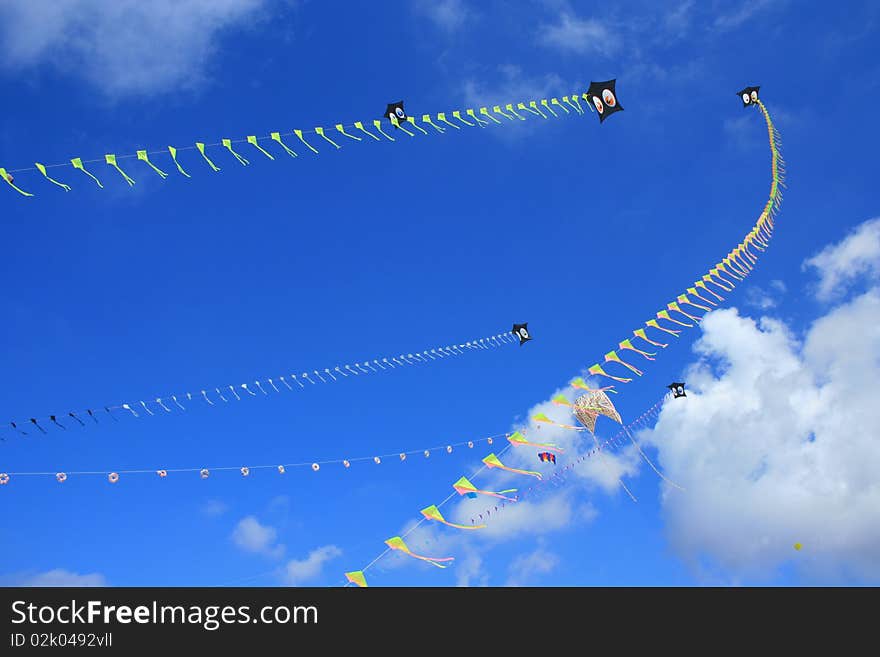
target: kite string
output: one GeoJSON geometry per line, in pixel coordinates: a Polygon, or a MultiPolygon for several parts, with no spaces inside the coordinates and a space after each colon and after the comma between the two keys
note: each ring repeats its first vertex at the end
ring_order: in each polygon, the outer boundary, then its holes
{"type": "MultiPolygon", "coordinates": [[[[345,378],[408,366],[414,366],[465,354],[466,351],[490,350],[519,342],[508,331],[462,343],[443,346],[414,353],[410,353],[359,363],[320,370],[289,375],[290,381],[284,376],[257,380],[253,383],[266,397],[270,394],[263,389],[262,384],[269,386],[279,393],[283,391],[274,383],[278,381],[290,390],[295,390],[291,382],[302,388],[320,383],[327,384],[345,378]],[[332,380],[323,379],[322,373],[331,376],[332,380]],[[376,364],[380,369],[374,369],[376,364]]],[[[172,394],[146,401],[145,400],[100,407],[115,420],[114,411],[124,411],[138,419],[141,415],[136,409],[141,409],[150,415],[175,412],[167,404],[174,404],[179,408],[185,410],[179,399],[184,399],[189,402],[199,400],[211,406],[218,405],[209,395],[215,395],[221,402],[230,403],[223,393],[230,392],[236,401],[241,401],[239,390],[253,396],[257,396],[249,387],[248,382],[236,385],[220,386],[202,389],[197,393],[172,394]]],[[[19,425],[32,425],[44,432],[35,417],[25,421],[10,422],[10,426],[23,435],[28,435],[19,425]]],[[[78,420],[78,415],[86,413],[97,422],[94,408],[81,411],[71,411],[65,415],[78,420]]],[[[50,415],[53,424],[65,428],[55,418],[64,416],[50,415]]]]}

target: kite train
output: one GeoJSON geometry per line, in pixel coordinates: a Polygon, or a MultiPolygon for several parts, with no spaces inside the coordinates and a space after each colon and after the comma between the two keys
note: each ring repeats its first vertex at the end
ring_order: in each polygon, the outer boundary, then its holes
{"type": "MultiPolygon", "coordinates": [[[[107,153],[102,158],[86,159],[74,157],[65,162],[46,165],[36,161],[33,167],[10,170],[0,167],[0,177],[15,191],[27,198],[35,195],[16,184],[13,173],[38,172],[50,183],[65,191],[70,191],[72,186],[53,177],[78,170],[101,189],[105,186],[94,172],[92,165],[108,165],[131,188],[137,181],[121,167],[139,162],[162,180],[167,179],[172,166],[182,177],[191,178],[192,164],[180,161],[183,154],[194,154],[214,172],[220,172],[225,163],[216,164],[216,150],[226,151],[242,167],[250,164],[242,148],[253,149],[269,160],[276,160],[270,149],[279,154],[281,150],[293,159],[299,156],[285,140],[295,139],[315,155],[319,153],[312,135],[336,149],[343,148],[331,135],[349,142],[396,141],[395,137],[383,130],[383,121],[376,119],[371,121],[356,121],[350,124],[335,123],[332,128],[295,129],[286,132],[276,131],[260,136],[253,134],[237,138],[224,138],[215,143],[195,142],[191,145],[154,150],[140,149],[133,153],[121,154],[107,153]]],[[[592,112],[595,106],[601,123],[611,114],[622,109],[616,99],[615,80],[592,84],[586,92],[539,100],[521,101],[475,109],[455,110],[448,113],[422,114],[421,118],[408,114],[402,101],[387,104],[383,117],[395,128],[394,132],[416,137],[417,133],[430,134],[441,134],[450,128],[460,131],[463,126],[484,128],[494,124],[502,126],[509,122],[525,121],[527,115],[544,118],[585,114],[581,99],[592,112]]]]}
{"type": "MultiPolygon", "coordinates": [[[[248,397],[267,396],[280,393],[285,389],[291,391],[315,385],[332,383],[350,377],[354,377],[407,366],[414,366],[461,355],[469,352],[493,349],[509,344],[516,344],[517,340],[510,331],[460,344],[455,344],[428,350],[380,359],[297,374],[284,375],[236,385],[225,385],[193,392],[188,392],[109,406],[98,406],[82,411],[73,411],[60,415],[48,415],[49,422],[62,430],[67,428],[59,419],[69,418],[83,428],[89,425],[82,418],[87,418],[97,424],[99,415],[117,421],[114,411],[137,418],[186,410],[185,404],[197,402],[202,405],[213,406],[241,400],[248,397]]],[[[46,430],[37,418],[31,418],[27,421],[13,421],[8,424],[13,430],[24,436],[29,434],[23,427],[30,426],[45,434],[46,430]]]]}

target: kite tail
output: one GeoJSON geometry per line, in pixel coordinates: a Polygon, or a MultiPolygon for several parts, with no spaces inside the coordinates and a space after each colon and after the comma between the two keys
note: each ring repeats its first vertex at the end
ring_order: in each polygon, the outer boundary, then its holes
{"type": "Polygon", "coordinates": [[[657,318],[662,318],[684,327],[692,327],[693,325],[672,318],[666,310],[660,310],[656,315],[657,318]]]}
{"type": "Polygon", "coordinates": [[[694,302],[686,295],[681,295],[677,298],[677,302],[687,304],[707,312],[711,311],[711,308],[694,302]]]}
{"type": "Polygon", "coordinates": [[[665,332],[678,338],[682,330],[670,329],[661,326],[654,318],[650,320],[646,321],[646,325],[665,332]]]}
{"type": "Polygon", "coordinates": [[[496,468],[508,471],[517,474],[521,474],[534,477],[541,480],[543,475],[539,472],[512,468],[503,464],[494,453],[492,453],[483,459],[483,463],[490,468],[496,468]]]}
{"type": "Polygon", "coordinates": [[[642,457],[660,478],[679,490],[684,491],[685,489],[663,475],[647,456],[636,441],[626,426],[623,426],[624,431],[642,457]]]}
{"type": "Polygon", "coordinates": [[[588,371],[591,375],[598,376],[604,376],[613,380],[623,383],[628,383],[632,381],[632,378],[617,377],[609,374],[604,371],[602,367],[598,364],[595,364],[589,368],[588,371]]]}
{"type": "Polygon", "coordinates": [[[655,360],[656,353],[648,352],[642,350],[637,348],[633,345],[629,339],[626,339],[619,343],[619,348],[622,350],[630,350],[638,353],[648,360],[655,360]]]}
{"type": "Polygon", "coordinates": [[[664,348],[668,347],[668,344],[664,343],[657,342],[647,337],[647,335],[644,329],[638,329],[633,331],[634,335],[651,344],[658,347],[664,348]]]}
{"type": "Polygon", "coordinates": [[[701,319],[700,317],[690,314],[683,310],[676,302],[672,302],[667,305],[667,309],[678,312],[692,320],[696,323],[700,323],[701,319]]]}
{"type": "Polygon", "coordinates": [[[439,568],[447,568],[442,562],[454,561],[454,557],[437,558],[420,555],[412,552],[405,543],[401,537],[396,536],[384,541],[389,548],[393,550],[398,550],[412,557],[426,562],[439,568]]]}
{"type": "Polygon", "coordinates": [[[642,377],[643,372],[637,368],[625,362],[617,355],[615,351],[611,351],[605,355],[605,362],[614,362],[619,364],[625,367],[637,375],[642,377]]]}
{"type": "Polygon", "coordinates": [[[700,288],[704,290],[713,296],[720,301],[724,301],[724,298],[719,295],[714,291],[706,285],[704,280],[695,282],[695,286],[700,288]]]}
{"type": "MultiPolygon", "coordinates": [[[[626,492],[633,502],[637,503],[637,498],[633,494],[626,486],[622,479],[623,478],[618,478],[618,481],[624,490],[626,492]]],[[[595,435],[596,434],[592,434],[597,450],[597,454],[600,460],[602,460],[604,456],[602,453],[601,447],[595,435]]]]}

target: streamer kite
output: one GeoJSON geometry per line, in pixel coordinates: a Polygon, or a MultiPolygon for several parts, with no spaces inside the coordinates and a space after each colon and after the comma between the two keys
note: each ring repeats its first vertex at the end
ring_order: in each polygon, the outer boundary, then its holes
{"type": "Polygon", "coordinates": [[[470,525],[470,526],[453,523],[448,522],[442,515],[439,509],[436,505],[431,505],[420,511],[420,512],[425,519],[430,520],[455,528],[465,530],[476,530],[485,528],[487,525],[470,525]]]}
{"type": "Polygon", "coordinates": [[[543,448],[558,452],[564,452],[564,449],[557,445],[550,443],[537,443],[528,441],[524,435],[520,431],[516,431],[508,437],[508,441],[515,446],[527,446],[543,448]]]}
{"type": "Polygon", "coordinates": [[[470,498],[476,498],[478,494],[494,497],[511,502],[517,502],[516,498],[506,496],[507,493],[516,493],[518,489],[508,489],[496,492],[478,489],[472,484],[468,478],[463,476],[453,484],[453,487],[459,495],[466,496],[470,498]]]}
{"type": "MultiPolygon", "coordinates": [[[[742,281],[754,270],[760,254],[767,249],[774,230],[775,220],[781,206],[785,170],[782,158],[779,134],[766,107],[758,96],[759,86],[749,86],[737,93],[745,107],[754,108],[760,111],[766,123],[771,159],[771,182],[769,196],[758,218],[741,242],[690,286],[659,310],[640,327],[633,330],[631,336],[619,342],[617,348],[606,353],[602,361],[589,366],[588,371],[593,376],[604,377],[623,384],[633,382],[632,375],[643,376],[643,371],[625,357],[630,353],[649,362],[654,360],[657,354],[643,348],[641,344],[632,340],[633,336],[651,347],[667,348],[669,343],[658,339],[651,331],[678,338],[685,329],[695,327],[703,317],[696,312],[709,312],[724,300],[722,293],[732,292],[738,282],[742,281]],[[617,375],[611,367],[623,367],[628,371],[617,375]]],[[[593,83],[589,96],[594,105],[600,98],[599,83],[593,83]]],[[[599,120],[610,114],[607,101],[599,120]]]]}
{"type": "Polygon", "coordinates": [[[396,536],[386,540],[385,543],[390,549],[400,551],[409,556],[426,562],[439,568],[446,568],[445,562],[453,561],[455,557],[448,557],[440,558],[423,556],[412,552],[400,536],[396,536]]]}
{"type": "Polygon", "coordinates": [[[495,468],[522,475],[532,476],[538,479],[542,479],[542,475],[540,472],[524,470],[505,466],[494,453],[492,453],[483,459],[483,463],[490,468],[495,468]]]}
{"type": "Polygon", "coordinates": [[[351,583],[363,588],[368,587],[365,576],[363,571],[352,571],[345,574],[346,579],[351,583]]]}

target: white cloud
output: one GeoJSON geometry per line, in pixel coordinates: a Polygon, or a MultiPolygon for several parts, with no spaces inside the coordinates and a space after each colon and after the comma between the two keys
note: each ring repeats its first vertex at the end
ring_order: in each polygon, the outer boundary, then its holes
{"type": "Polygon", "coordinates": [[[558,566],[560,561],[558,556],[542,547],[538,547],[535,551],[515,557],[509,567],[509,577],[505,586],[523,586],[533,581],[538,576],[550,573],[558,566]]]}
{"type": "Polygon", "coordinates": [[[245,516],[236,526],[232,534],[233,543],[244,551],[260,554],[277,559],[284,554],[285,546],[277,543],[277,530],[273,527],[261,524],[255,516],[245,516]]]}
{"type": "Polygon", "coordinates": [[[568,11],[562,11],[554,23],[546,23],[540,26],[538,32],[538,41],[544,45],[562,51],[583,54],[611,55],[619,49],[621,43],[607,23],[596,19],[588,19],[580,18],[568,11]]]}
{"type": "Polygon", "coordinates": [[[703,320],[703,336],[694,347],[702,359],[688,371],[689,398],[667,403],[654,430],[642,433],[659,448],[661,465],[688,490],[684,493],[664,489],[663,502],[669,538],[680,555],[697,565],[705,555],[734,575],[767,576],[787,561],[817,580],[851,576],[880,580],[880,488],[875,474],[880,463],[880,406],[876,402],[876,382],[880,376],[880,293],[876,288],[836,308],[811,324],[803,342],[798,342],[783,323],[766,317],[757,322],[731,309],[714,311],[703,320]],[[801,553],[792,549],[795,542],[804,544],[801,553]]]}
{"type": "Polygon", "coordinates": [[[804,268],[814,268],[820,277],[816,294],[821,301],[827,301],[836,297],[843,293],[848,285],[860,277],[864,277],[875,280],[880,278],[880,216],[861,224],[839,243],[827,246],[821,252],[805,261],[804,268]]]}
{"type": "Polygon", "coordinates": [[[714,27],[720,30],[731,30],[740,27],[747,22],[761,13],[779,4],[779,0],[745,0],[732,11],[720,14],[715,18],[714,27]]]}
{"type": "Polygon", "coordinates": [[[745,303],[762,311],[769,310],[778,306],[781,297],[787,290],[785,283],[777,279],[770,281],[767,289],[757,285],[752,285],[746,289],[745,299],[745,303]]]}
{"type": "Polygon", "coordinates": [[[217,517],[225,514],[228,510],[228,505],[221,500],[211,499],[202,504],[201,511],[204,515],[211,517],[217,517]]]}
{"type": "Polygon", "coordinates": [[[103,587],[108,586],[105,577],[100,573],[80,574],[63,569],[54,569],[49,571],[21,578],[11,586],[36,587],[103,587]]]}
{"type": "Polygon", "coordinates": [[[450,33],[455,32],[462,28],[473,15],[472,11],[460,0],[420,0],[415,5],[416,10],[428,18],[439,28],[450,33]]]}
{"type": "Polygon", "coordinates": [[[298,586],[310,580],[317,578],[321,573],[326,562],[341,555],[342,551],[334,545],[326,545],[312,550],[305,559],[301,560],[294,559],[287,562],[284,569],[284,573],[287,584],[291,586],[298,586]]]}
{"type": "Polygon", "coordinates": [[[38,2],[26,1],[0,3],[0,45],[3,51],[2,67],[14,72],[29,71],[44,65],[48,65],[85,80],[107,97],[147,94],[191,88],[203,81],[208,63],[226,29],[251,23],[272,0],[116,0],[57,0],[38,2]]]}

